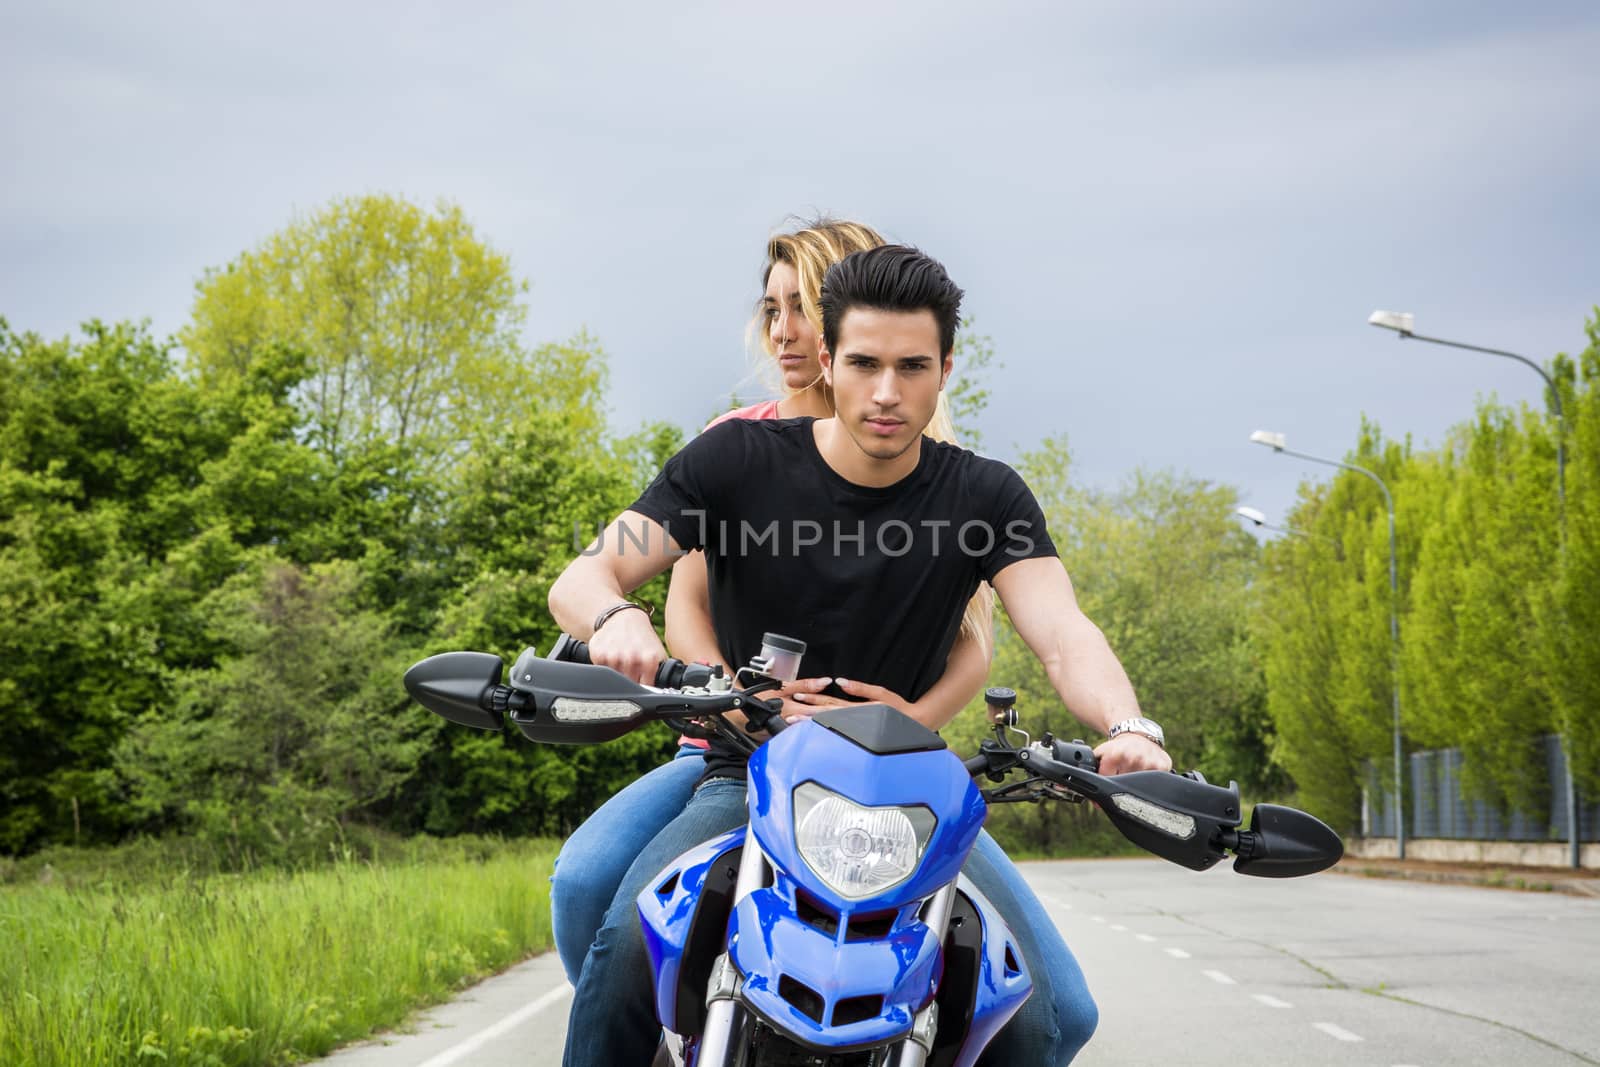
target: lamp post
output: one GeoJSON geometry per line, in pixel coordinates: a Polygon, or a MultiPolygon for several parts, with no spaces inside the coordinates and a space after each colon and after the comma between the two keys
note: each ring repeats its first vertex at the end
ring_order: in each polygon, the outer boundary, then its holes
{"type": "Polygon", "coordinates": [[[1263,527],[1287,533],[1299,533],[1302,531],[1295,531],[1266,522],[1265,514],[1258,509],[1247,506],[1236,507],[1235,514],[1249,521],[1258,527],[1263,527]]]}
{"type": "Polygon", "coordinates": [[[1251,434],[1250,441],[1270,447],[1276,452],[1358,473],[1373,481],[1381,489],[1387,510],[1389,557],[1392,701],[1393,756],[1395,777],[1397,854],[1399,859],[1405,859],[1404,788],[1402,773],[1401,711],[1399,672],[1400,666],[1400,637],[1398,623],[1398,595],[1394,508],[1391,494],[1385,482],[1375,473],[1363,467],[1288,450],[1284,433],[1258,430],[1251,434]]]}
{"type": "Polygon", "coordinates": [[[1330,538],[1289,527],[1277,525],[1267,521],[1265,514],[1258,509],[1247,506],[1239,506],[1235,511],[1236,515],[1247,520],[1257,527],[1273,530],[1290,535],[1303,538],[1321,540],[1337,546],[1337,542],[1330,538]]]}
{"type": "Polygon", "coordinates": [[[1565,423],[1560,394],[1552,378],[1537,362],[1516,353],[1416,334],[1413,328],[1415,316],[1411,313],[1401,313],[1379,310],[1369,316],[1368,324],[1395,331],[1401,340],[1410,339],[1513,359],[1529,367],[1539,374],[1549,389],[1558,422],[1557,453],[1558,513],[1561,542],[1564,547],[1566,538],[1565,523],[1565,452],[1564,447],[1565,423]]]}
{"type": "MultiPolygon", "coordinates": [[[[1378,310],[1370,315],[1368,321],[1370,325],[1395,331],[1401,340],[1410,339],[1513,359],[1529,367],[1540,375],[1547,387],[1555,410],[1557,421],[1558,552],[1564,563],[1567,544],[1564,442],[1566,427],[1560,393],[1552,378],[1537,362],[1516,353],[1416,334],[1414,330],[1414,317],[1413,313],[1378,310]]],[[[1571,867],[1580,866],[1580,844],[1576,788],[1572,772],[1571,745],[1563,738],[1563,750],[1566,766],[1566,799],[1569,823],[1569,856],[1571,867]]]]}

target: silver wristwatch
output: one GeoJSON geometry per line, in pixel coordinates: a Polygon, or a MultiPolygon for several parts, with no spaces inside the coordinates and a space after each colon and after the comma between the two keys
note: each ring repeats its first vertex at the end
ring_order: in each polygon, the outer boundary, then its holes
{"type": "Polygon", "coordinates": [[[1164,748],[1164,732],[1161,726],[1152,720],[1144,717],[1132,717],[1113,724],[1107,732],[1108,739],[1116,737],[1124,733],[1135,733],[1145,737],[1164,748]]]}

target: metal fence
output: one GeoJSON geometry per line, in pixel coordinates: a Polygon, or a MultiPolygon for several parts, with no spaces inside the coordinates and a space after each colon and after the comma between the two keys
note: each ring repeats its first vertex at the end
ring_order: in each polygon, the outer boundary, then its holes
{"type": "MultiPolygon", "coordinates": [[[[1504,811],[1481,800],[1469,800],[1462,794],[1460,778],[1462,755],[1457,749],[1416,752],[1410,755],[1406,801],[1408,811],[1407,838],[1423,838],[1525,841],[1562,841],[1570,839],[1565,762],[1559,737],[1552,735],[1538,739],[1543,756],[1549,792],[1546,817],[1504,811]]],[[[1395,837],[1395,809],[1393,791],[1380,782],[1376,770],[1369,768],[1368,782],[1363,792],[1362,835],[1369,837],[1395,837]]],[[[1600,798],[1592,801],[1578,794],[1579,839],[1583,841],[1600,841],[1600,798]]]]}

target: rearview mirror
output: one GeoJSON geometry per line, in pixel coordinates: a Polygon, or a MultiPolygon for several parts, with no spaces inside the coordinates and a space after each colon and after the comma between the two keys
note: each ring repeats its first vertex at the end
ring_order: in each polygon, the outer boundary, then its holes
{"type": "Polygon", "coordinates": [[[404,676],[404,685],[411,697],[427,709],[455,723],[485,730],[502,730],[503,724],[501,713],[483,704],[484,692],[500,685],[504,665],[498,656],[477,652],[451,652],[432,656],[412,666],[404,676]]]}
{"type": "Polygon", "coordinates": [[[1235,860],[1234,870],[1241,874],[1264,877],[1285,878],[1313,874],[1330,867],[1343,856],[1343,844],[1338,834],[1316,817],[1293,808],[1269,804],[1257,804],[1253,810],[1250,826],[1254,841],[1248,855],[1241,849],[1235,860]]]}

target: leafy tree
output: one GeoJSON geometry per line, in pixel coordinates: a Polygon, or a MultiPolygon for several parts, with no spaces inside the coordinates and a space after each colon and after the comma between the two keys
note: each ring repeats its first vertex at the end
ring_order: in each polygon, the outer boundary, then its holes
{"type": "MultiPolygon", "coordinates": [[[[0,322],[0,606],[0,796],[0,850],[17,851],[47,840],[113,836],[124,823],[101,775],[131,715],[162,698],[168,665],[208,654],[213,642],[183,617],[194,591],[231,567],[236,543],[231,533],[209,538],[204,485],[214,464],[226,464],[236,438],[260,444],[288,432],[281,398],[294,361],[279,351],[227,392],[205,393],[177,375],[167,349],[138,327],[89,324],[81,343],[14,334],[0,322]]],[[[293,505],[261,499],[232,508],[223,521],[257,527],[257,536],[272,537],[293,505]]]]}
{"type": "Polygon", "coordinates": [[[1556,729],[1547,679],[1542,676],[1536,608],[1549,591],[1557,554],[1557,523],[1528,518],[1555,514],[1554,439],[1543,420],[1525,411],[1519,421],[1506,409],[1484,404],[1475,424],[1462,428],[1438,460],[1413,459],[1411,467],[1426,476],[1407,475],[1408,497],[1432,502],[1432,513],[1425,517],[1421,506],[1407,507],[1407,518],[1425,529],[1412,580],[1412,606],[1405,623],[1406,733],[1425,746],[1463,749],[1463,782],[1470,794],[1534,815],[1543,816],[1549,789],[1536,739],[1556,729]]]}
{"type": "Polygon", "coordinates": [[[1541,645],[1556,662],[1546,667],[1558,713],[1558,723],[1569,748],[1576,781],[1589,798],[1600,793],[1600,594],[1600,449],[1600,306],[1585,324],[1588,345],[1575,361],[1578,386],[1563,399],[1569,422],[1567,483],[1566,550],[1561,560],[1553,607],[1543,613],[1541,645]]]}
{"type": "Polygon", "coordinates": [[[342,560],[304,570],[266,553],[254,556],[248,569],[209,594],[199,608],[208,628],[228,646],[214,667],[183,672],[176,684],[172,707],[150,707],[117,750],[116,763],[132,808],[147,827],[194,831],[240,863],[255,859],[303,859],[323,849],[347,819],[373,810],[411,776],[437,725],[427,717],[408,713],[405,694],[394,682],[412,657],[382,615],[360,607],[360,572],[342,560]]]}
{"type": "Polygon", "coordinates": [[[1344,548],[1331,535],[1311,532],[1321,529],[1316,517],[1327,505],[1327,488],[1303,485],[1298,506],[1291,512],[1291,526],[1305,534],[1281,539],[1268,547],[1260,579],[1256,631],[1267,687],[1267,707],[1275,736],[1273,756],[1293,780],[1299,803],[1339,828],[1354,825],[1365,761],[1341,716],[1330,683],[1339,656],[1340,626],[1330,605],[1344,561],[1344,548]]]}
{"type": "MultiPolygon", "coordinates": [[[[0,622],[0,780],[0,849],[23,851],[47,840],[114,838],[129,825],[108,773],[112,751],[137,713],[169,705],[175,680],[186,671],[210,669],[224,644],[198,608],[203,598],[243,566],[253,546],[271,545],[282,557],[307,563],[351,556],[376,575],[401,570],[387,562],[405,558],[413,571],[420,569],[408,544],[428,527],[398,523],[391,516],[411,509],[398,499],[413,489],[381,461],[351,462],[342,470],[298,439],[299,417],[288,400],[307,368],[299,354],[279,346],[265,346],[247,373],[209,383],[181,373],[169,350],[139,327],[89,324],[82,339],[49,342],[0,327],[0,601],[8,609],[0,622]]],[[[393,603],[399,596],[372,583],[373,599],[393,603]]]]}
{"type": "Polygon", "coordinates": [[[415,448],[433,468],[458,460],[476,425],[500,425],[535,401],[551,402],[565,394],[561,377],[573,361],[526,353],[519,338],[526,313],[518,298],[527,288],[513,277],[508,259],[483,242],[457,206],[441,202],[431,213],[396,197],[373,195],[338,200],[287,227],[221,270],[209,270],[198,285],[192,321],[179,337],[200,370],[211,379],[245,373],[272,344],[286,344],[308,355],[312,370],[297,390],[296,401],[307,416],[311,443],[340,464],[377,441],[415,448]]]}
{"type": "Polygon", "coordinates": [[[1273,547],[1264,577],[1265,626],[1257,632],[1267,651],[1268,707],[1282,741],[1279,756],[1300,790],[1299,801],[1337,827],[1355,826],[1366,765],[1391,774],[1394,665],[1390,607],[1404,614],[1410,576],[1424,524],[1410,512],[1408,450],[1399,443],[1384,441],[1377,426],[1364,422],[1356,451],[1347,461],[1380,476],[1395,499],[1399,590],[1397,605],[1389,581],[1389,530],[1387,509],[1379,489],[1364,475],[1342,471],[1325,492],[1302,487],[1301,501],[1290,513],[1289,526],[1309,536],[1273,547]]]}
{"type": "MultiPolygon", "coordinates": [[[[558,632],[546,606],[549,586],[603,524],[634,501],[645,482],[682,442],[676,428],[658,423],[631,437],[606,442],[592,420],[534,411],[502,429],[481,434],[462,470],[460,487],[445,521],[457,585],[447,599],[432,644],[437,650],[467,648],[495,652],[509,662],[527,645],[548,651],[558,632]]],[[[604,746],[565,747],[529,744],[512,730],[500,736],[459,729],[446,730],[428,757],[426,769],[407,790],[406,805],[428,831],[566,832],[618,789],[671,755],[671,737],[664,728],[639,731],[604,746]]],[[[655,605],[665,603],[666,577],[648,583],[638,594],[655,605]]],[[[602,377],[591,382],[590,400],[598,405],[602,377]]]]}

